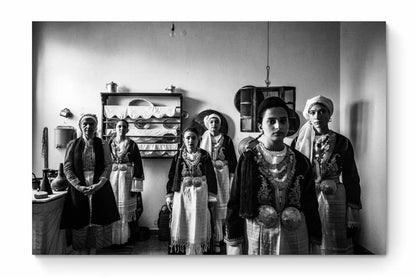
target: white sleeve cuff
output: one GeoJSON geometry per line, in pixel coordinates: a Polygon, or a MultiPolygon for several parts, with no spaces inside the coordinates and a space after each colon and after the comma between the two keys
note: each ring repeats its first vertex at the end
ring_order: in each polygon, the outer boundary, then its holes
{"type": "Polygon", "coordinates": [[[209,202],[217,202],[217,197],[214,195],[209,194],[208,201],[209,202]]]}
{"type": "Polygon", "coordinates": [[[136,178],[134,178],[132,183],[131,192],[142,192],[143,190],[143,181],[136,178]]]}
{"type": "Polygon", "coordinates": [[[242,246],[241,244],[235,245],[237,246],[232,246],[227,244],[226,250],[226,254],[229,255],[242,255],[242,246]]]}

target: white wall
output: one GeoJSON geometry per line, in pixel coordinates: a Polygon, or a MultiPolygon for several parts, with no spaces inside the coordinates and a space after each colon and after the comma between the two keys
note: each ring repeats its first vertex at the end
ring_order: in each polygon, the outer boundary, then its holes
{"type": "MultiPolygon", "coordinates": [[[[187,123],[202,110],[215,109],[225,114],[229,125],[229,134],[234,140],[235,145],[248,134],[239,132],[239,115],[233,104],[234,95],[241,86],[248,85],[265,86],[266,71],[267,23],[263,22],[236,23],[230,22],[176,22],[176,37],[170,38],[170,22],[64,23],[34,23],[33,42],[33,158],[32,162],[33,172],[39,175],[43,165],[41,154],[42,127],[49,127],[49,168],[57,168],[64,157],[64,150],[53,149],[53,130],[58,125],[70,125],[76,127],[80,114],[85,112],[101,114],[100,92],[104,91],[106,83],[113,81],[131,92],[163,92],[166,87],[173,83],[184,95],[184,109],[191,113],[187,123]],[[67,120],[59,116],[59,110],[68,107],[75,115],[73,119],[67,120]]],[[[272,86],[285,85],[297,86],[297,110],[301,111],[307,99],[320,93],[333,99],[336,106],[339,102],[340,72],[339,23],[275,23],[270,23],[270,61],[272,86]]],[[[170,161],[144,159],[144,168],[146,176],[144,198],[145,210],[140,223],[154,229],[159,210],[164,200],[165,187],[170,161]]],[[[332,129],[339,130],[339,110],[333,116],[332,129]]]]}
{"type": "Polygon", "coordinates": [[[387,196],[386,127],[386,96],[387,88],[385,23],[341,23],[341,52],[340,75],[340,122],[341,132],[350,138],[355,148],[355,155],[361,179],[363,209],[362,214],[362,228],[360,241],[362,245],[374,253],[381,254],[386,253],[387,223],[387,196]]]}

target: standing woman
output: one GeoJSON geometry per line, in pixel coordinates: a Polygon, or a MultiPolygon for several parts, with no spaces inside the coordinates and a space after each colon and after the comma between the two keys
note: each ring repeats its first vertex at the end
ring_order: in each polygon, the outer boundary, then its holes
{"type": "Polygon", "coordinates": [[[299,152],[285,145],[283,140],[287,134],[289,127],[288,115],[289,110],[284,101],[277,97],[268,97],[258,106],[258,126],[263,137],[262,141],[257,143],[250,143],[246,151],[240,156],[231,190],[227,216],[227,236],[225,240],[228,245],[227,254],[242,254],[242,244],[246,237],[248,244],[248,255],[309,254],[310,244],[321,244],[321,229],[311,165],[308,159],[299,152]]]}
{"type": "Polygon", "coordinates": [[[172,212],[171,227],[171,237],[170,248],[175,252],[181,252],[190,255],[197,255],[207,251],[210,245],[211,235],[211,217],[210,212],[216,200],[217,186],[215,173],[210,156],[206,151],[198,147],[198,142],[199,138],[197,128],[186,128],[183,134],[184,143],[184,147],[174,156],[169,173],[167,187],[166,203],[172,212]]]}
{"type": "Polygon", "coordinates": [[[359,209],[361,209],[360,192],[360,181],[354,157],[353,147],[349,139],[329,129],[328,124],[333,113],[333,104],[331,100],[322,96],[317,96],[308,100],[302,115],[309,121],[301,128],[298,138],[291,144],[298,150],[311,160],[313,165],[313,169],[319,206],[319,212],[321,217],[323,238],[321,248],[316,249],[315,253],[326,254],[351,254],[353,251],[352,239],[347,235],[347,229],[359,226],[359,209]],[[342,176],[342,184],[339,178],[342,176]]]}
{"type": "Polygon", "coordinates": [[[114,193],[120,216],[120,220],[113,224],[112,239],[112,244],[126,244],[130,236],[129,222],[136,220],[137,200],[137,193],[143,191],[143,184],[144,176],[141,156],[137,144],[125,135],[129,130],[127,121],[121,118],[116,125],[116,137],[111,139],[109,143],[112,161],[113,163],[110,178],[111,185],[114,193]]]}
{"type": "Polygon", "coordinates": [[[220,242],[222,242],[224,238],[223,234],[225,226],[225,221],[227,210],[227,205],[229,198],[231,181],[234,176],[235,169],[237,162],[234,146],[230,137],[225,134],[220,133],[221,123],[221,119],[219,115],[213,113],[204,117],[204,123],[207,131],[203,134],[200,147],[208,152],[212,159],[217,180],[217,200],[215,209],[214,220],[214,252],[216,253],[220,253],[220,242]]]}
{"type": "Polygon", "coordinates": [[[73,249],[82,253],[91,253],[91,250],[105,247],[111,245],[111,223],[120,219],[110,182],[108,181],[111,171],[111,160],[108,146],[106,142],[95,136],[97,125],[97,119],[95,115],[91,114],[86,114],[81,116],[79,124],[82,133],[81,137],[69,142],[67,148],[65,156],[64,169],[65,174],[71,185],[69,186],[65,201],[61,223],[61,228],[71,229],[73,249]]]}

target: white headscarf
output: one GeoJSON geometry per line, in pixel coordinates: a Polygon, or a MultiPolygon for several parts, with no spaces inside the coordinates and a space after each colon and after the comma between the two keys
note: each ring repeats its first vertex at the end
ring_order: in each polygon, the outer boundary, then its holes
{"type": "Polygon", "coordinates": [[[98,120],[96,115],[94,114],[82,114],[79,120],[79,125],[80,129],[82,129],[81,126],[82,121],[86,119],[92,119],[94,121],[94,125],[96,125],[93,127],[97,128],[98,124],[98,120]]]}
{"type": "Polygon", "coordinates": [[[79,121],[79,127],[81,131],[81,136],[84,137],[84,135],[81,124],[82,124],[82,121],[86,119],[92,119],[94,122],[94,127],[95,131],[94,132],[94,137],[96,134],[98,124],[98,120],[96,115],[94,114],[82,114],[79,121]]]}
{"type": "Polygon", "coordinates": [[[316,104],[321,104],[325,106],[328,110],[331,117],[333,113],[333,103],[330,99],[320,95],[319,95],[307,100],[303,113],[305,119],[309,120],[309,111],[312,106],[316,104]]]}
{"type": "Polygon", "coordinates": [[[214,113],[211,114],[204,117],[204,124],[207,129],[202,136],[200,147],[201,148],[205,150],[211,155],[212,155],[212,141],[211,134],[209,130],[209,123],[212,118],[217,118],[219,121],[220,126],[221,124],[221,120],[220,116],[214,113]]]}
{"type": "Polygon", "coordinates": [[[307,100],[303,113],[303,115],[307,121],[301,128],[299,132],[298,138],[296,143],[295,148],[302,153],[312,161],[313,159],[313,144],[315,137],[315,132],[311,123],[309,115],[309,111],[312,106],[316,104],[321,104],[327,108],[331,117],[333,113],[333,103],[330,99],[320,95],[307,100]]]}

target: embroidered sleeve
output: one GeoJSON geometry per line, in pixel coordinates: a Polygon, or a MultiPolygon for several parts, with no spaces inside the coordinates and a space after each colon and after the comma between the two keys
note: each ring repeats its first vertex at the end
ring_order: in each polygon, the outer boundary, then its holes
{"type": "Polygon", "coordinates": [[[322,236],[321,227],[321,223],[318,210],[318,204],[316,195],[315,190],[315,185],[312,173],[312,169],[308,159],[303,156],[297,156],[297,158],[301,158],[305,161],[301,164],[304,164],[305,169],[302,170],[305,172],[303,179],[298,179],[301,186],[301,190],[300,209],[304,213],[307,225],[309,237],[313,240],[317,241],[321,241],[322,236]]]}
{"type": "Polygon", "coordinates": [[[208,187],[208,191],[210,195],[215,196],[217,195],[217,183],[216,174],[213,166],[212,161],[209,155],[207,154],[203,160],[201,157],[201,161],[204,165],[205,169],[205,173],[207,180],[208,187]]]}
{"type": "Polygon", "coordinates": [[[358,173],[357,167],[355,162],[353,148],[351,143],[348,139],[348,146],[345,152],[344,157],[344,162],[342,166],[342,179],[345,187],[346,193],[346,201],[348,205],[353,208],[361,209],[362,207],[360,197],[361,192],[360,183],[360,179],[358,173]]]}
{"type": "Polygon", "coordinates": [[[236,166],[237,164],[237,160],[234,146],[232,141],[230,137],[228,137],[228,140],[229,142],[227,146],[227,158],[229,169],[230,174],[233,174],[234,176],[236,166]]]}
{"type": "Polygon", "coordinates": [[[236,245],[242,242],[244,233],[244,219],[240,215],[240,200],[242,169],[242,165],[244,162],[245,157],[243,153],[240,157],[239,161],[237,165],[235,177],[231,186],[230,198],[227,205],[226,228],[226,235],[225,242],[230,245],[236,245]]]}
{"type": "Polygon", "coordinates": [[[167,195],[172,194],[173,196],[173,184],[175,175],[176,165],[178,161],[178,154],[176,154],[172,160],[171,166],[168,175],[168,181],[166,185],[167,195]]]}
{"type": "Polygon", "coordinates": [[[142,160],[140,153],[140,151],[136,143],[134,142],[132,142],[132,161],[134,165],[134,169],[133,176],[138,179],[143,181],[145,179],[142,160]]]}
{"type": "Polygon", "coordinates": [[[225,224],[226,230],[224,240],[225,243],[230,246],[237,246],[243,243],[244,239],[244,219],[239,216],[239,205],[240,207],[239,190],[240,189],[239,185],[235,184],[235,178],[232,185],[232,189],[229,202],[228,201],[227,207],[226,226],[225,224]]]}
{"type": "Polygon", "coordinates": [[[297,175],[293,184],[293,185],[288,187],[287,192],[288,205],[300,209],[301,186],[299,183],[303,181],[304,177],[303,175],[297,175]]]}

